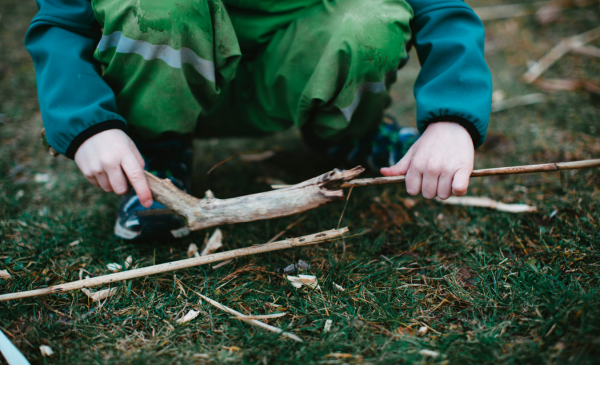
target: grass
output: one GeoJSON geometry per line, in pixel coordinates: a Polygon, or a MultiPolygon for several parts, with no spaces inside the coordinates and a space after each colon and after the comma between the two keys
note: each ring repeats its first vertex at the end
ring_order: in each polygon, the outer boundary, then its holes
{"type": "MultiPolygon", "coordinates": [[[[469,194],[537,205],[537,213],[512,215],[482,209],[453,207],[416,197],[414,206],[403,187],[354,189],[341,223],[360,235],[328,244],[244,258],[217,270],[206,266],[121,283],[119,293],[98,306],[78,292],[0,303],[0,328],[32,363],[47,364],[397,364],[594,364],[600,362],[600,234],[600,173],[596,169],[573,172],[473,179],[469,194]],[[199,300],[198,291],[238,311],[259,314],[286,312],[287,316],[269,322],[304,338],[300,344],[247,325],[199,300]],[[322,290],[295,289],[276,270],[302,258],[319,280],[322,290]],[[202,313],[193,321],[181,326],[174,321],[193,308],[202,313]],[[50,345],[55,355],[42,358],[39,345],[50,345]],[[322,330],[327,319],[334,321],[330,332],[322,330]],[[422,350],[438,352],[438,356],[423,355],[422,350]],[[333,283],[346,288],[341,293],[333,283]]],[[[7,0],[0,2],[0,209],[0,269],[7,269],[13,279],[0,281],[0,293],[26,290],[79,279],[80,268],[95,276],[107,273],[106,264],[132,257],[137,267],[184,258],[191,241],[201,246],[210,232],[199,232],[182,241],[133,245],[114,239],[112,229],[118,198],[89,185],[69,159],[48,157],[38,137],[42,123],[38,108],[33,65],[21,42],[36,8],[32,3],[7,0]]],[[[546,103],[493,114],[487,143],[476,154],[476,168],[599,157],[599,98],[586,92],[551,92],[546,103]]],[[[294,131],[267,140],[196,141],[195,195],[210,188],[221,199],[269,189],[268,181],[297,182],[327,170],[328,165],[299,150],[300,139],[294,131]],[[266,162],[248,164],[236,158],[205,174],[216,163],[240,151],[276,148],[279,154],[266,162]]],[[[540,27],[532,17],[487,22],[488,58],[496,88],[510,97],[540,91],[518,80],[528,62],[537,60],[561,39],[598,26],[600,11],[592,7],[565,11],[557,21],[540,27]]],[[[300,217],[222,227],[226,250],[266,242],[300,217]]],[[[600,74],[599,59],[569,54],[544,74],[545,78],[592,79],[600,74]]],[[[393,112],[407,123],[414,123],[415,104],[410,92],[419,68],[414,56],[395,87],[393,112]]],[[[337,227],[344,203],[312,211],[284,236],[293,237],[337,227]]],[[[480,0],[475,6],[495,3],[480,0]]]]}

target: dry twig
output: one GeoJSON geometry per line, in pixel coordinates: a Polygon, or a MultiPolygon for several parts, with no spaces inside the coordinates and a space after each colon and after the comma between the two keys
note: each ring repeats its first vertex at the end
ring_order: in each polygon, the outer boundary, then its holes
{"type": "Polygon", "coordinates": [[[297,336],[291,333],[285,332],[281,329],[253,319],[252,320],[253,316],[247,316],[232,309],[222,304],[203,295],[199,294],[200,297],[214,306],[220,309],[236,316],[241,320],[245,322],[282,335],[291,339],[299,342],[303,342],[303,340],[297,336]]]}
{"type": "Polygon", "coordinates": [[[301,237],[289,239],[268,244],[251,246],[251,247],[228,251],[196,258],[187,259],[141,268],[72,282],[53,286],[46,288],[22,292],[0,295],[0,301],[4,301],[23,298],[39,296],[49,294],[54,294],[111,283],[167,272],[213,263],[245,256],[299,247],[316,244],[339,238],[343,235],[348,232],[348,228],[343,228],[318,233],[301,237]]]}

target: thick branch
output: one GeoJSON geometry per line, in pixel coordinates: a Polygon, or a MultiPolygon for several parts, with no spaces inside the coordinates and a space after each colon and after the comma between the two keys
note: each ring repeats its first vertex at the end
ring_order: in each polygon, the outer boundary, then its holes
{"type": "Polygon", "coordinates": [[[260,193],[224,200],[213,198],[198,199],[179,190],[168,179],[162,180],[146,172],[147,177],[154,199],[187,220],[190,230],[198,230],[216,226],[283,217],[307,211],[344,198],[344,194],[340,187],[346,182],[355,178],[365,170],[361,166],[346,171],[334,170],[320,176],[282,190],[260,193]]]}

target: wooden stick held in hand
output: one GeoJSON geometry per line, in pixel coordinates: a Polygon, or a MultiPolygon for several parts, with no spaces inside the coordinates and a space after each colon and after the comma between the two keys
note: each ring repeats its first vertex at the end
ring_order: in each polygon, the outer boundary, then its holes
{"type": "Polygon", "coordinates": [[[188,259],[132,270],[72,282],[53,286],[46,288],[22,292],[0,295],[0,302],[10,300],[59,293],[111,283],[146,276],[222,261],[239,257],[304,246],[316,244],[338,238],[348,232],[348,228],[341,228],[322,232],[310,235],[276,242],[223,252],[205,256],[188,259]]]}
{"type": "MultiPolygon", "coordinates": [[[[558,171],[589,168],[600,167],[600,159],[592,159],[590,160],[577,161],[571,162],[553,163],[496,168],[476,170],[470,176],[475,177],[499,175],[507,175],[558,171]]],[[[342,184],[340,188],[345,188],[380,185],[393,184],[397,184],[405,182],[405,175],[400,176],[371,178],[367,179],[355,179],[342,184]]],[[[289,185],[273,185],[272,189],[283,189],[289,185]]]]}

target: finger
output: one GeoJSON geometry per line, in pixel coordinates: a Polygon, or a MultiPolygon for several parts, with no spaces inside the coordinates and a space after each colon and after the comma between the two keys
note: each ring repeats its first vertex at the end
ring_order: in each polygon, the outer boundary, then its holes
{"type": "Polygon", "coordinates": [[[104,171],[102,171],[95,173],[95,177],[99,185],[103,190],[107,192],[111,192],[113,191],[109,181],[107,175],[104,171]]]}
{"type": "Polygon", "coordinates": [[[395,165],[391,167],[380,169],[380,173],[385,176],[392,176],[405,175],[410,167],[413,153],[414,145],[413,145],[401,160],[395,165]]]}
{"type": "Polygon", "coordinates": [[[472,170],[471,168],[460,168],[454,175],[452,185],[452,193],[457,196],[462,196],[466,194],[468,188],[470,177],[472,170]]]}
{"type": "Polygon", "coordinates": [[[127,193],[129,186],[127,181],[120,166],[115,168],[111,168],[108,172],[108,179],[112,188],[117,195],[123,195],[127,193]]]}
{"type": "Polygon", "coordinates": [[[421,190],[422,178],[422,174],[413,166],[406,172],[406,186],[407,192],[411,195],[418,195],[421,190]]]}
{"type": "Polygon", "coordinates": [[[449,198],[452,193],[452,183],[453,179],[452,175],[442,173],[438,179],[437,192],[437,196],[441,199],[445,200],[445,199],[449,198]]]}
{"type": "Polygon", "coordinates": [[[142,169],[144,168],[145,164],[145,162],[141,154],[133,142],[131,142],[131,148],[138,163],[142,169]]]}
{"type": "Polygon", "coordinates": [[[137,194],[141,204],[145,207],[150,207],[152,204],[152,196],[145,176],[143,170],[140,166],[135,156],[131,155],[128,155],[123,158],[121,165],[129,181],[137,194]]]}
{"type": "Polygon", "coordinates": [[[437,195],[438,186],[439,172],[433,171],[427,171],[423,176],[422,182],[421,186],[422,186],[421,190],[423,197],[428,199],[432,199],[437,195]]]}
{"type": "Polygon", "coordinates": [[[100,185],[97,180],[93,175],[87,176],[88,175],[84,175],[84,176],[88,181],[89,182],[93,185],[97,187],[100,187],[100,185]]]}

